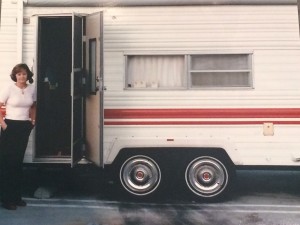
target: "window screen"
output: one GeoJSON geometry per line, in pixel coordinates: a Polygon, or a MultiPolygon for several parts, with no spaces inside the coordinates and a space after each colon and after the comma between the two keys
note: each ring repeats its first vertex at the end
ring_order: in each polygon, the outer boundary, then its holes
{"type": "Polygon", "coordinates": [[[208,88],[237,87],[252,87],[252,60],[250,54],[209,54],[205,55],[190,55],[190,67],[189,71],[190,75],[190,86],[193,88],[208,88]]]}

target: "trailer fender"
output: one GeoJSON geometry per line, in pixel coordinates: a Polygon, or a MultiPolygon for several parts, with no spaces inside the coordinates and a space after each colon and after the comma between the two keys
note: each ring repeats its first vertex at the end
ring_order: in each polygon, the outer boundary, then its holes
{"type": "Polygon", "coordinates": [[[213,138],[206,139],[196,138],[188,138],[190,137],[182,138],[165,138],[161,137],[153,138],[147,138],[130,137],[126,138],[115,138],[106,152],[108,153],[104,164],[112,164],[115,159],[119,153],[122,149],[145,148],[149,148],[153,149],[160,148],[168,148],[173,147],[178,149],[183,148],[215,148],[224,149],[232,161],[236,165],[243,165],[237,148],[234,143],[230,142],[230,140],[213,138]]]}

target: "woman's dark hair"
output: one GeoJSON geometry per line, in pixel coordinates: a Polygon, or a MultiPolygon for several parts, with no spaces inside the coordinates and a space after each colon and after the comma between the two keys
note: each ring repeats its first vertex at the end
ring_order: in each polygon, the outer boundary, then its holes
{"type": "Polygon", "coordinates": [[[11,79],[15,82],[17,81],[16,76],[16,74],[22,71],[23,70],[25,70],[27,74],[27,79],[31,85],[33,82],[33,73],[32,73],[27,65],[28,64],[21,63],[19,64],[17,64],[12,70],[10,75],[11,79]]]}

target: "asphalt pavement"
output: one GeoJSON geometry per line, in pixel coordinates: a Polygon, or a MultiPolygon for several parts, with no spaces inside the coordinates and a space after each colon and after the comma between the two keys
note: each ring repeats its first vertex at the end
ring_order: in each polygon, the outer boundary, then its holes
{"type": "Polygon", "coordinates": [[[205,203],[192,198],[187,198],[187,194],[180,191],[166,192],[162,197],[145,201],[131,199],[121,195],[119,189],[105,172],[92,168],[63,169],[57,169],[38,170],[34,168],[25,169],[24,194],[28,207],[18,208],[15,212],[0,208],[0,225],[130,225],[231,225],[300,225],[300,171],[280,170],[276,171],[256,170],[238,171],[235,190],[229,198],[223,201],[215,203],[205,203]],[[41,186],[50,187],[54,190],[52,198],[34,199],[34,192],[41,186]]]}

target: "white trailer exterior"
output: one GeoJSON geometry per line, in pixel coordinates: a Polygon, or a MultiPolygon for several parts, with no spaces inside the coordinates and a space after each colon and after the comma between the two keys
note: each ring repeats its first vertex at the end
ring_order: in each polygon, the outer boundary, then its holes
{"type": "MultiPolygon", "coordinates": [[[[189,190],[200,197],[209,198],[218,197],[228,188],[233,166],[289,166],[298,167],[300,163],[300,45],[297,6],[295,1],[220,1],[220,5],[209,4],[209,2],[191,1],[191,5],[171,4],[167,1],[151,5],[118,5],[87,3],[85,7],[76,1],[66,1],[67,7],[56,3],[42,5],[19,1],[2,0],[2,12],[0,36],[0,88],[11,82],[8,75],[13,65],[21,61],[31,66],[36,75],[38,94],[45,90],[38,85],[44,85],[48,79],[39,57],[44,57],[44,62],[49,59],[45,51],[43,43],[51,47],[50,41],[42,33],[53,19],[65,18],[71,28],[73,16],[80,15],[85,17],[83,37],[85,55],[82,67],[88,72],[82,84],[86,86],[92,72],[101,81],[92,83],[94,90],[84,97],[82,130],[84,147],[79,154],[74,153],[76,147],[62,157],[61,151],[52,155],[35,153],[42,144],[37,143],[38,132],[43,132],[44,127],[33,132],[25,157],[27,163],[74,163],[82,157],[101,166],[113,164],[118,160],[120,172],[120,182],[129,193],[140,197],[154,193],[175,169],[185,181],[189,190]],[[169,163],[177,166],[173,170],[168,168],[169,163]]],[[[70,104],[70,116],[62,119],[76,121],[77,117],[71,117],[74,105],[70,104]]],[[[43,118],[45,111],[40,112],[38,120],[43,118]]],[[[61,110],[53,105],[57,112],[61,110]]],[[[70,77],[70,84],[75,81],[70,77]]]]}

